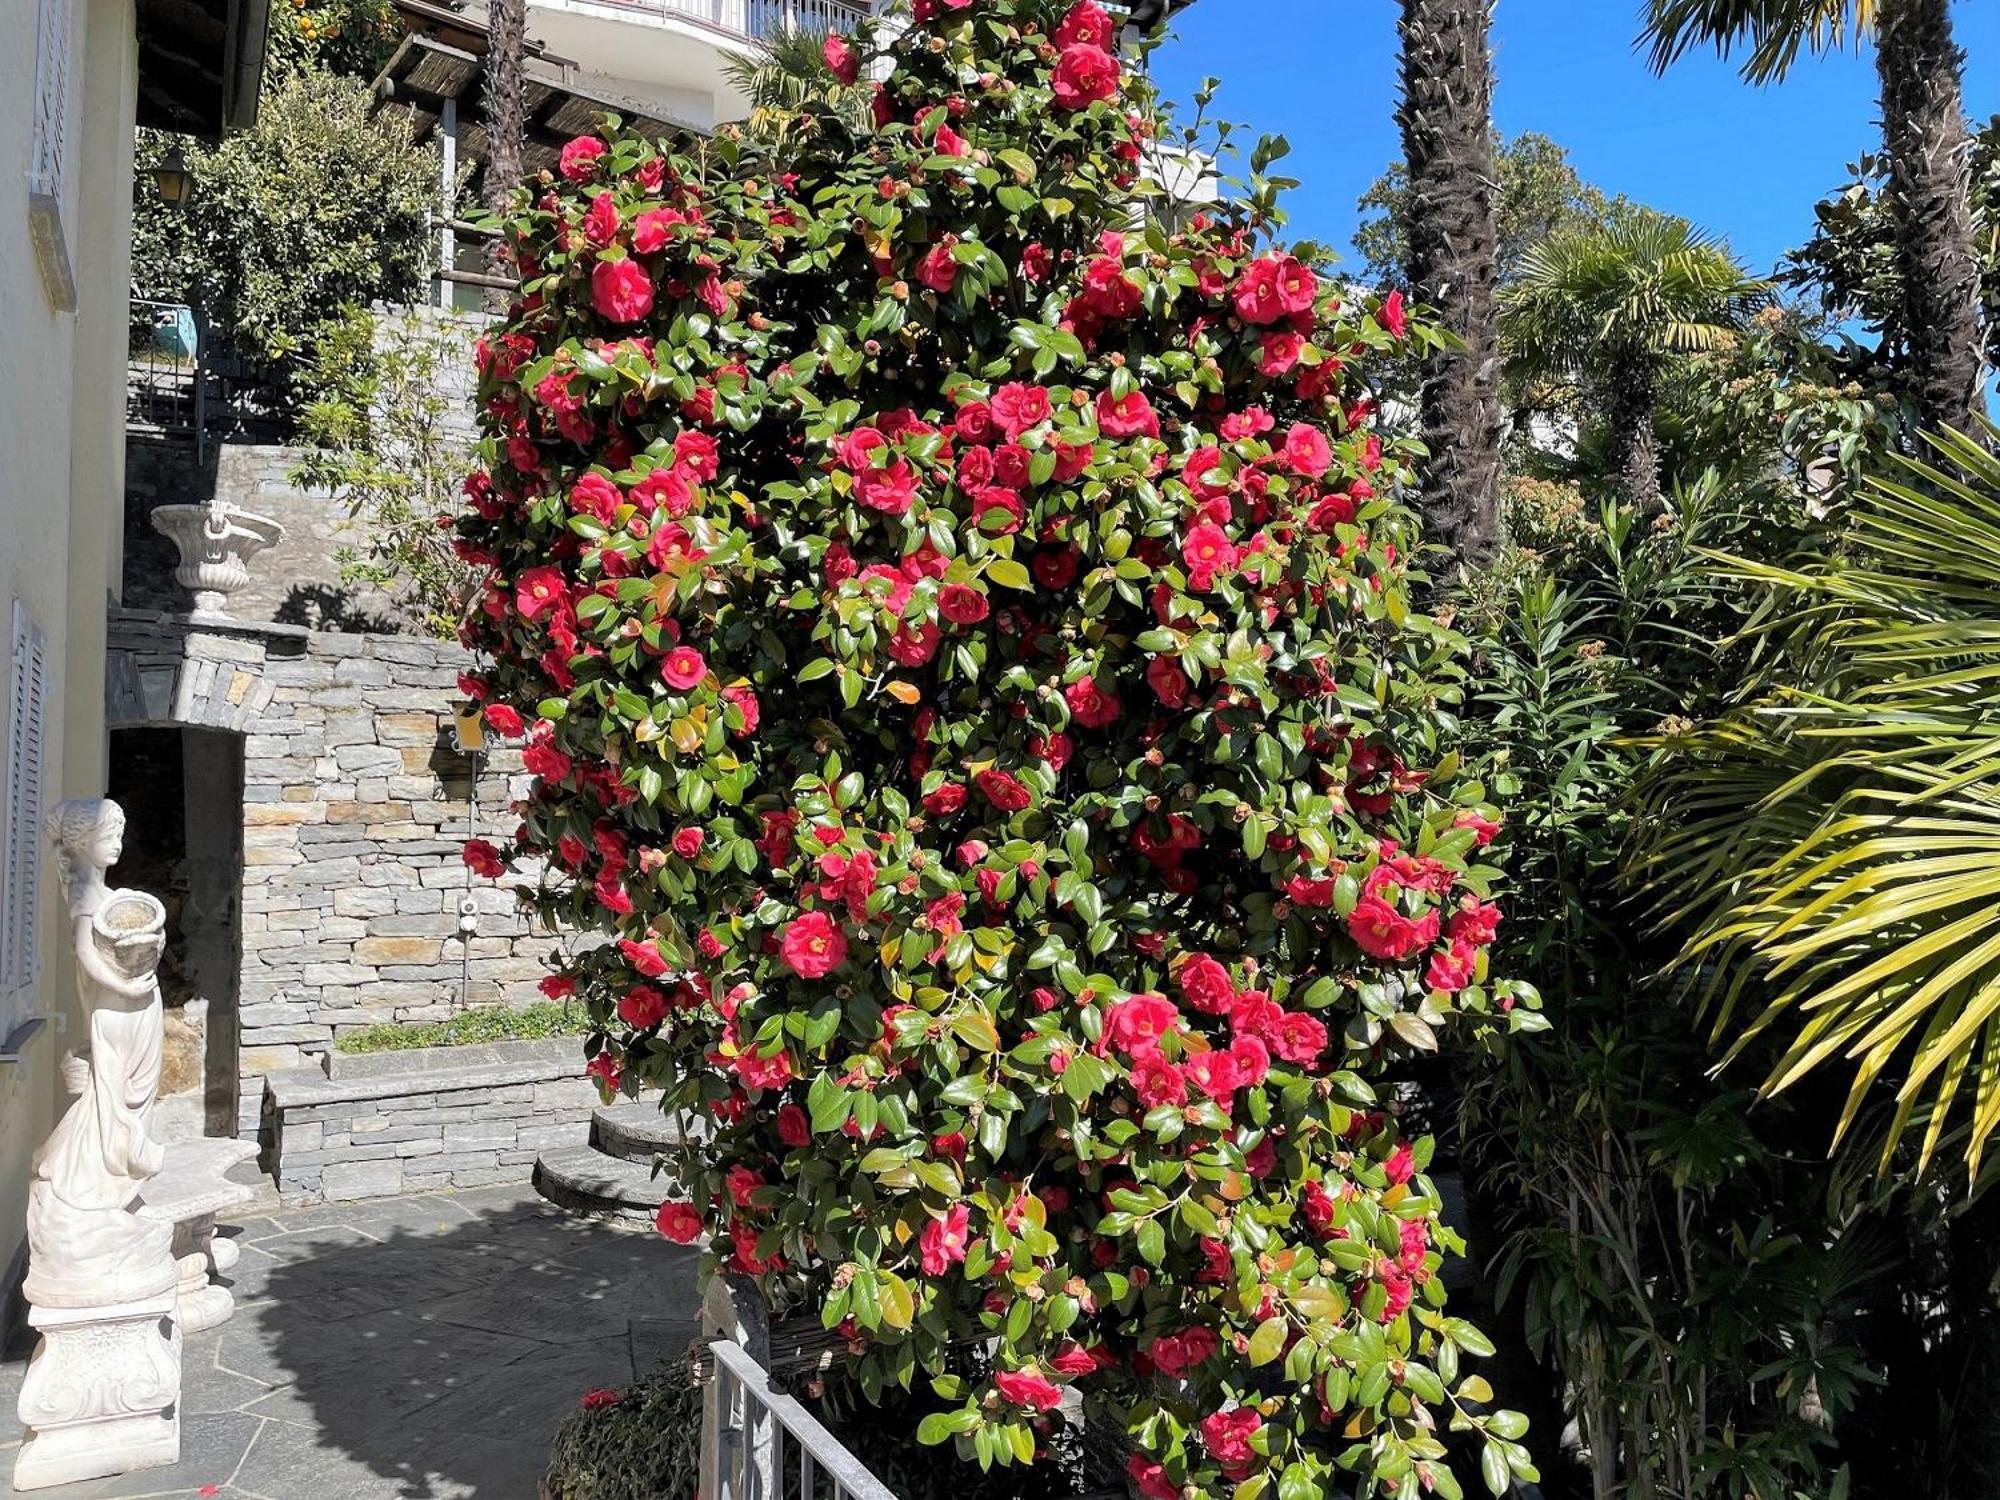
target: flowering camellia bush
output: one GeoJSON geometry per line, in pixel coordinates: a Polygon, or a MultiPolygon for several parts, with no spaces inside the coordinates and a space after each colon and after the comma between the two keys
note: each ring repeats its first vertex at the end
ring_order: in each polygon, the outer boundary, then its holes
{"type": "MultiPolygon", "coordinates": [[[[847,1373],[867,1397],[902,1386],[934,1403],[918,1434],[989,1466],[1035,1461],[1067,1386],[1129,1433],[1131,1485],[1145,1497],[1460,1493],[1446,1454],[1453,1427],[1495,1490],[1531,1470],[1516,1417],[1462,1363],[1491,1346],[1443,1308],[1440,1259],[1461,1249],[1424,1174],[1431,1144],[1403,1139],[1370,1079],[1453,1030],[1474,1046],[1538,1021],[1532,994],[1488,977],[1494,810],[1451,755],[1455,637],[1408,605],[1404,451],[1376,434],[1360,371],[1419,338],[1396,300],[1364,312],[1269,237],[1280,220],[1262,151],[1244,201],[1173,214],[1141,173],[1155,136],[1146,85],[1120,65],[1110,18],[1087,0],[919,0],[864,126],[809,108],[777,163],[725,138],[680,157],[616,132],[575,141],[508,223],[524,279],[520,303],[480,356],[489,467],[471,478],[458,544],[492,578],[467,639],[491,664],[466,684],[538,779],[510,847],[467,845],[481,872],[539,871],[542,914],[613,939],[568,957],[544,988],[581,995],[598,1025],[589,1066],[607,1092],[663,1088],[665,1106],[706,1120],[659,1228],[848,1334],[847,1373]]],[[[829,66],[852,81],[874,60],[870,37],[828,44],[829,66]]]]}

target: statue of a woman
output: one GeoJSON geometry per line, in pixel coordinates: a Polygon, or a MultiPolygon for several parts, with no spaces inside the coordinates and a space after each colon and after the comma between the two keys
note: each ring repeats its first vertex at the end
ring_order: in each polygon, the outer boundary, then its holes
{"type": "Polygon", "coordinates": [[[59,804],[49,819],[72,921],[81,995],[88,1015],[89,1047],[64,1059],[65,1082],[78,1097],[32,1159],[28,1227],[30,1243],[29,1300],[41,1305],[77,1305],[151,1294],[162,1273],[172,1280],[173,1264],[159,1230],[130,1211],[143,1185],[163,1166],[164,1148],[150,1139],[147,1128],[160,1080],[164,1017],[155,972],[164,941],[164,910],[156,899],[140,891],[107,889],[104,875],[121,853],[124,816],[114,802],[76,799],[59,804]]]}

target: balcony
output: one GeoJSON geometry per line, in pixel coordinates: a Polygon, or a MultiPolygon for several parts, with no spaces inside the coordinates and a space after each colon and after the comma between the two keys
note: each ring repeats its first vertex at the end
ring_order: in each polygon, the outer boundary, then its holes
{"type": "Polygon", "coordinates": [[[691,20],[740,39],[765,40],[785,31],[850,32],[871,13],[869,5],[858,0],[577,0],[578,6],[594,6],[611,11],[626,11],[638,16],[691,20]]]}

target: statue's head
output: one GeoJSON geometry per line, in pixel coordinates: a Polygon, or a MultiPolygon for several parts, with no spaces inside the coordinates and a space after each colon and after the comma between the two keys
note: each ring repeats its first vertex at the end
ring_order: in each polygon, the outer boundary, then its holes
{"type": "Polygon", "coordinates": [[[64,880],[72,887],[95,874],[98,878],[120,859],[126,818],[118,804],[108,799],[79,798],[60,802],[49,814],[48,831],[62,861],[64,880]]]}

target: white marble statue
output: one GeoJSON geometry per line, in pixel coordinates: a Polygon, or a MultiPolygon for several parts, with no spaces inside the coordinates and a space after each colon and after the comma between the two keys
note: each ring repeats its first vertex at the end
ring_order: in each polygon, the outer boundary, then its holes
{"type": "Polygon", "coordinates": [[[163,1011],[155,970],[163,947],[165,914],[158,900],[142,892],[108,890],[104,874],[120,855],[124,818],[115,802],[77,799],[57,806],[49,821],[73,928],[79,987],[88,1020],[89,1044],[64,1058],[64,1078],[76,1100],[32,1159],[28,1230],[31,1258],[25,1293],[37,1305],[87,1305],[151,1294],[160,1276],[159,1230],[130,1211],[144,1184],[164,1165],[164,1149],[147,1131],[162,1071],[163,1011]]]}
{"type": "Polygon", "coordinates": [[[60,803],[49,820],[72,922],[80,992],[88,1016],[89,1044],[64,1058],[63,1079],[76,1099],[32,1160],[27,1226],[30,1256],[24,1287],[31,1325],[42,1335],[19,1392],[18,1412],[28,1432],[16,1458],[15,1487],[27,1489],[173,1462],[178,1456],[181,1329],[174,1315],[180,1274],[173,1252],[173,1224],[140,1215],[141,1192],[163,1164],[166,1150],[149,1136],[148,1125],[160,1077],[164,1019],[155,970],[164,940],[164,909],[143,892],[107,889],[104,875],[120,856],[124,814],[110,801],[80,800],[60,803]]]}

